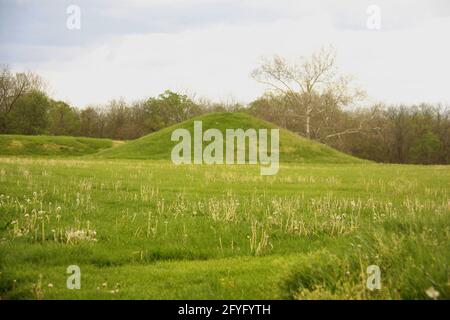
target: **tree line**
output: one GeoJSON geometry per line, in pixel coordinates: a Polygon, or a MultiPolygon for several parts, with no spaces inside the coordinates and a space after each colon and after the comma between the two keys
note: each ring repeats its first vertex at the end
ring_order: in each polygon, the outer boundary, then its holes
{"type": "MultiPolygon", "coordinates": [[[[328,104],[329,97],[325,96],[316,97],[316,103],[322,106],[324,111],[316,114],[310,118],[311,133],[310,138],[326,144],[341,151],[363,158],[379,162],[421,164],[450,164],[450,110],[449,106],[427,104],[411,105],[392,105],[376,104],[370,107],[345,110],[339,108],[334,104],[328,104]]],[[[292,104],[286,102],[286,97],[282,96],[265,95],[251,103],[247,111],[253,115],[295,132],[303,136],[308,136],[304,122],[305,115],[297,110],[293,110],[292,104]]]]}
{"type": "Polygon", "coordinates": [[[186,95],[167,90],[159,95],[129,103],[123,100],[113,100],[105,105],[76,108],[65,102],[52,99],[46,92],[44,81],[34,73],[13,73],[8,67],[2,67],[0,73],[0,133],[36,135],[41,134],[79,136],[131,140],[199,115],[211,112],[247,112],[311,139],[324,143],[344,152],[363,158],[380,162],[401,163],[450,164],[450,110],[448,106],[427,104],[390,106],[378,103],[370,107],[357,107],[357,103],[364,97],[364,91],[351,87],[351,77],[340,76],[336,69],[334,52],[330,49],[323,49],[307,59],[294,63],[276,56],[272,59],[263,61],[251,75],[258,81],[268,86],[267,93],[247,105],[218,103],[205,100],[197,100],[186,95]]]}
{"type": "Polygon", "coordinates": [[[308,138],[320,141],[342,151],[364,158],[381,162],[404,163],[450,163],[450,110],[448,106],[426,104],[390,106],[379,104],[364,108],[357,107],[359,102],[366,98],[366,93],[353,85],[353,77],[339,73],[336,62],[336,51],[331,47],[324,47],[309,57],[291,61],[279,56],[264,60],[252,74],[255,80],[268,86],[267,94],[251,103],[249,111],[256,116],[268,120],[308,138]]]}
{"type": "Polygon", "coordinates": [[[54,100],[46,94],[42,79],[37,75],[30,73],[13,73],[5,67],[1,70],[0,79],[0,134],[16,134],[39,135],[39,134],[81,136],[127,140],[136,138],[190,118],[207,112],[221,109],[213,105],[196,103],[186,95],[180,94],[170,91],[166,91],[158,96],[132,103],[128,103],[123,100],[112,100],[108,104],[100,106],[89,106],[82,109],[76,108],[63,101],[54,100]]]}

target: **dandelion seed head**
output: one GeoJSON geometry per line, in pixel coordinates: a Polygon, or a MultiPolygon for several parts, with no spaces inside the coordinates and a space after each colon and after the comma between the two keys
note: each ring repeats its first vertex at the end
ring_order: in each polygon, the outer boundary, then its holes
{"type": "Polygon", "coordinates": [[[439,297],[440,293],[433,287],[429,287],[431,288],[428,288],[425,292],[429,298],[436,300],[439,297]]]}

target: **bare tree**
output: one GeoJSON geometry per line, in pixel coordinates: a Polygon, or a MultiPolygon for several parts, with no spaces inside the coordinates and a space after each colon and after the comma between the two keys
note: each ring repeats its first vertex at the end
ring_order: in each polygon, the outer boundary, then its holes
{"type": "MultiPolygon", "coordinates": [[[[294,109],[298,110],[299,116],[304,117],[305,134],[307,138],[311,138],[312,129],[311,126],[311,120],[314,115],[325,111],[320,104],[315,103],[320,96],[326,95],[339,107],[348,105],[361,98],[364,97],[364,92],[357,89],[351,89],[350,84],[353,78],[346,76],[338,75],[336,64],[336,51],[331,47],[325,47],[314,53],[309,59],[302,58],[296,62],[288,62],[286,59],[279,56],[264,60],[260,66],[251,73],[252,77],[258,82],[269,86],[269,89],[287,97],[294,109]]],[[[352,129],[347,132],[353,132],[352,129]]]]}

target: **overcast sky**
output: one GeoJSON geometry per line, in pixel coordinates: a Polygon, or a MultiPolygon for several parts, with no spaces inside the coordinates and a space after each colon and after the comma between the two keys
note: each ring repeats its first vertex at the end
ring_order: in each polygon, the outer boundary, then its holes
{"type": "Polygon", "coordinates": [[[131,0],[126,1],[110,0],[0,0],[0,63],[7,64],[15,71],[28,70],[37,72],[48,81],[54,97],[81,107],[90,104],[105,103],[111,99],[123,97],[128,101],[156,95],[167,89],[189,93],[215,100],[249,102],[263,93],[265,88],[250,78],[249,74],[263,57],[277,54],[291,58],[308,55],[325,45],[334,45],[338,52],[338,64],[342,73],[355,75],[359,86],[365,89],[372,100],[391,103],[450,102],[450,0],[322,0],[316,1],[272,0],[221,0],[217,1],[199,0],[131,0]],[[67,29],[67,7],[73,4],[79,6],[81,13],[81,29],[67,29]],[[372,30],[367,27],[369,5],[377,5],[381,10],[381,30],[372,30]]]}

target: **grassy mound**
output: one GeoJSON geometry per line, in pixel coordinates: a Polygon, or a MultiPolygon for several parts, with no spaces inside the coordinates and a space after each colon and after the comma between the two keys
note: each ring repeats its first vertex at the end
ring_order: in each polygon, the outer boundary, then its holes
{"type": "MultiPolygon", "coordinates": [[[[96,157],[112,159],[116,158],[123,159],[138,159],[171,160],[171,150],[179,142],[171,142],[171,133],[178,128],[184,128],[190,130],[192,139],[193,137],[194,120],[202,120],[203,132],[210,128],[220,129],[225,136],[225,129],[236,129],[240,128],[245,130],[250,128],[259,129],[268,128],[266,129],[277,128],[274,124],[258,119],[244,113],[214,113],[197,117],[121,145],[110,149],[104,150],[95,155],[96,157]]],[[[322,144],[306,139],[288,130],[280,129],[280,162],[328,163],[355,163],[363,161],[322,144]]]]}
{"type": "Polygon", "coordinates": [[[38,136],[16,135],[0,135],[0,156],[4,155],[9,156],[80,156],[95,153],[103,149],[111,148],[114,144],[114,141],[107,139],[86,138],[80,137],[56,136],[38,136]]]}

